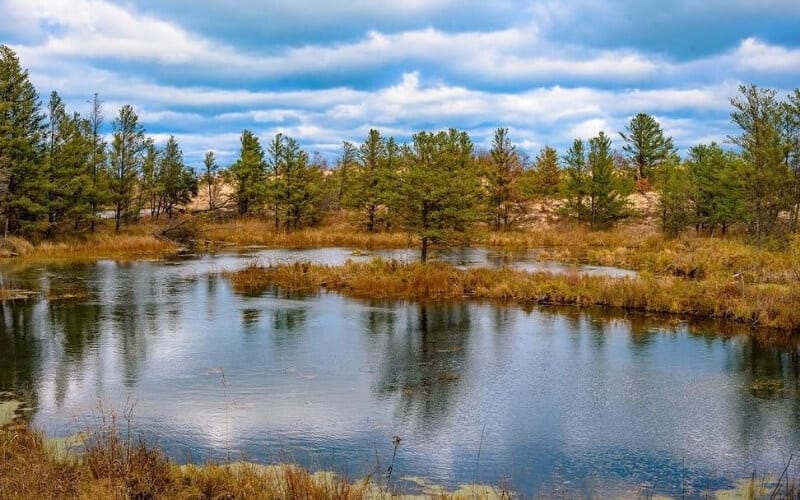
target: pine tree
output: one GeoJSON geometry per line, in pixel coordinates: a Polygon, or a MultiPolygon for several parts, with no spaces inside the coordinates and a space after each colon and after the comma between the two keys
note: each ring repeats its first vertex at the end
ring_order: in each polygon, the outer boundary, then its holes
{"type": "Polygon", "coordinates": [[[131,215],[136,193],[136,185],[148,144],[143,127],[138,123],[138,116],[132,106],[126,104],[121,109],[113,124],[113,137],[110,155],[110,182],[111,200],[114,205],[115,219],[115,229],[118,233],[121,226],[131,215]]]}
{"type": "Polygon", "coordinates": [[[591,179],[588,162],[586,158],[585,145],[582,139],[575,139],[572,145],[568,150],[563,159],[565,167],[565,181],[562,194],[566,197],[565,211],[569,214],[575,217],[580,221],[588,219],[590,214],[588,199],[589,199],[591,186],[591,179]]]}
{"type": "Polygon", "coordinates": [[[286,229],[298,229],[304,226],[316,223],[319,219],[319,214],[317,206],[322,178],[321,170],[313,168],[309,165],[307,153],[301,150],[296,140],[285,136],[281,150],[282,154],[280,177],[282,181],[282,191],[280,197],[280,204],[284,210],[286,229]]]}
{"type": "Polygon", "coordinates": [[[159,168],[159,159],[160,153],[157,147],[153,141],[148,140],[144,154],[144,158],[142,162],[142,170],[139,185],[139,207],[149,209],[151,219],[157,220],[161,213],[163,202],[163,187],[161,183],[162,178],[159,168]]]}
{"type": "Polygon", "coordinates": [[[43,168],[45,151],[44,141],[46,134],[45,117],[42,111],[38,93],[30,81],[28,71],[22,69],[19,59],[12,49],[4,45],[0,45],[0,195],[3,195],[2,208],[5,215],[5,225],[4,234],[7,235],[10,227],[14,228],[38,230],[47,226],[40,221],[47,215],[47,177],[43,168]]]}
{"type": "Polygon", "coordinates": [[[545,146],[536,157],[532,173],[532,178],[534,185],[533,190],[535,195],[546,197],[552,197],[558,193],[561,182],[561,171],[559,165],[557,152],[553,147],[545,146]]]}
{"type": "Polygon", "coordinates": [[[495,230],[502,229],[507,230],[511,228],[515,222],[523,216],[525,212],[520,187],[520,183],[522,172],[522,162],[515,146],[510,139],[506,128],[498,128],[494,134],[493,143],[488,162],[486,162],[484,175],[486,179],[488,192],[487,200],[489,205],[492,226],[495,230]]]}
{"type": "Polygon", "coordinates": [[[659,173],[659,184],[662,231],[676,238],[688,226],[692,223],[695,211],[693,203],[693,187],[690,175],[686,168],[675,161],[667,161],[662,164],[659,173]]]}
{"type": "Polygon", "coordinates": [[[234,194],[240,215],[248,215],[265,200],[265,187],[264,182],[266,166],[264,159],[264,153],[259,140],[250,130],[244,130],[241,136],[241,144],[240,155],[236,162],[228,169],[234,189],[234,194]]]}
{"type": "Polygon", "coordinates": [[[57,91],[52,91],[48,104],[48,145],[46,175],[48,218],[49,225],[48,232],[52,231],[65,209],[63,188],[65,179],[63,173],[61,151],[64,141],[62,124],[68,119],[65,106],[57,91]]]}
{"type": "Polygon", "coordinates": [[[373,232],[377,230],[380,224],[387,221],[382,220],[381,207],[386,205],[388,193],[396,164],[397,150],[395,144],[382,137],[378,130],[372,128],[356,153],[357,164],[353,169],[351,187],[345,200],[347,206],[359,211],[363,218],[363,223],[368,231],[373,232]]]}
{"type": "Polygon", "coordinates": [[[159,171],[163,188],[164,210],[170,220],[172,220],[175,207],[179,205],[185,205],[191,201],[192,197],[198,194],[198,182],[193,170],[184,164],[183,154],[175,137],[170,136],[159,158],[159,171]]]}
{"type": "Polygon", "coordinates": [[[283,134],[279,133],[273,137],[268,146],[268,151],[269,157],[268,162],[269,176],[267,189],[274,220],[274,227],[276,231],[280,228],[281,220],[281,211],[280,200],[283,189],[283,181],[281,174],[283,168],[284,154],[283,150],[284,144],[284,138],[283,134]]]}
{"type": "Polygon", "coordinates": [[[336,180],[338,185],[337,194],[337,209],[346,204],[349,196],[358,188],[351,185],[352,178],[355,174],[354,170],[356,166],[358,152],[355,146],[350,141],[343,141],[342,148],[342,153],[338,161],[336,172],[336,180]]]}
{"type": "Polygon", "coordinates": [[[732,153],[726,153],[718,144],[713,143],[698,145],[690,149],[686,165],[691,187],[690,194],[694,210],[693,221],[697,231],[707,231],[711,233],[718,227],[725,233],[731,224],[744,221],[746,217],[742,197],[742,185],[738,178],[742,163],[740,157],[732,153]]]}
{"type": "Polygon", "coordinates": [[[204,157],[204,171],[202,179],[202,183],[206,187],[208,199],[208,206],[210,211],[216,209],[219,204],[219,191],[217,179],[219,168],[215,153],[212,151],[207,151],[204,157]]]}
{"type": "Polygon", "coordinates": [[[628,160],[636,167],[638,179],[652,178],[656,167],[677,153],[671,137],[666,137],[658,121],[649,114],[639,113],[633,117],[626,127],[626,132],[620,132],[620,136],[627,143],[623,146],[623,150],[628,156],[628,160]]]}
{"type": "Polygon", "coordinates": [[[65,219],[69,219],[76,230],[82,222],[92,219],[93,212],[89,199],[92,187],[91,165],[94,148],[90,120],[81,117],[77,112],[70,117],[61,121],[59,127],[60,145],[54,152],[54,160],[57,166],[53,169],[56,188],[57,197],[51,205],[51,212],[55,223],[65,219]]]}
{"type": "Polygon", "coordinates": [[[589,140],[590,149],[588,158],[591,174],[589,185],[589,220],[592,228],[604,228],[612,225],[614,221],[624,217],[626,213],[627,201],[626,197],[628,193],[620,179],[616,177],[614,160],[611,150],[611,139],[600,131],[599,135],[589,140]]]}
{"type": "Polygon", "coordinates": [[[413,136],[412,142],[405,147],[395,194],[392,201],[392,207],[405,230],[419,237],[421,244],[421,261],[427,261],[430,246],[450,242],[457,236],[465,234],[475,219],[481,189],[473,156],[473,145],[466,132],[451,129],[437,133],[421,132],[413,136]]]}
{"type": "Polygon", "coordinates": [[[786,142],[789,150],[788,163],[791,173],[791,186],[790,201],[792,205],[791,209],[790,226],[793,232],[800,230],[800,89],[795,89],[793,93],[788,96],[788,100],[785,104],[786,130],[786,142]]]}
{"type": "Polygon", "coordinates": [[[89,102],[91,106],[89,118],[92,138],[92,152],[90,160],[89,172],[91,179],[91,187],[86,193],[86,199],[90,207],[91,214],[90,227],[91,232],[95,232],[97,216],[100,206],[108,200],[110,191],[106,167],[106,143],[101,139],[101,130],[104,120],[101,100],[96,92],[89,102]]]}
{"type": "Polygon", "coordinates": [[[750,227],[757,243],[761,244],[766,236],[776,234],[780,228],[780,213],[790,208],[792,179],[786,160],[789,152],[789,148],[781,132],[785,116],[785,109],[777,99],[775,90],[760,88],[754,85],[745,86],[741,85],[739,89],[741,96],[730,99],[735,111],[731,115],[733,122],[741,128],[741,135],[729,137],[730,141],[740,147],[747,167],[740,173],[743,182],[745,202],[752,216],[750,227]]]}

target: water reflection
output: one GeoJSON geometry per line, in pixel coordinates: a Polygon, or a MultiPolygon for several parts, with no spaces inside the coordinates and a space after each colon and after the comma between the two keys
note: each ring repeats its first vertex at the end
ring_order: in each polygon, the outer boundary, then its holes
{"type": "MultiPolygon", "coordinates": [[[[412,421],[419,427],[440,423],[451,406],[453,394],[457,389],[465,368],[465,353],[471,328],[469,307],[465,304],[432,306],[420,305],[406,317],[407,321],[403,328],[382,336],[382,345],[376,347],[383,352],[382,363],[375,387],[376,392],[381,398],[397,399],[395,414],[404,421],[412,421]]],[[[373,325],[374,316],[367,312],[367,330],[373,325]]]]}
{"type": "Polygon", "coordinates": [[[295,459],[310,467],[341,466],[353,477],[373,471],[376,453],[383,464],[392,456],[391,437],[400,434],[404,442],[396,463],[398,474],[422,476],[447,485],[475,479],[492,483],[509,476],[513,486],[531,494],[568,480],[577,489],[599,484],[656,485],[654,490],[675,494],[683,482],[696,492],[723,486],[757,471],[781,471],[783,459],[800,446],[800,351],[795,343],[778,344],[740,335],[719,336],[719,324],[690,324],[641,315],[611,314],[601,309],[509,307],[470,303],[357,302],[334,294],[288,295],[274,291],[251,297],[236,296],[226,279],[208,271],[247,261],[221,256],[173,264],[139,263],[35,269],[3,277],[22,285],[35,283],[54,297],[79,285],[85,298],[2,303],[0,307],[0,389],[22,393],[36,408],[32,421],[52,434],[70,434],[81,428],[99,405],[120,410],[131,400],[137,401],[135,429],[156,438],[177,458],[201,461],[240,454],[254,460],[295,459]],[[752,392],[750,385],[760,379],[780,380],[785,390],[766,396],[752,392]],[[478,447],[482,449],[478,475],[475,469],[478,447]]]}

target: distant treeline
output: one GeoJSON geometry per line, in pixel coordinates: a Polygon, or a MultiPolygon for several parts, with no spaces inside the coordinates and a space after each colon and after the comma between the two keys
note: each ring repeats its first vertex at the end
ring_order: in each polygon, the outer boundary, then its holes
{"type": "Polygon", "coordinates": [[[68,112],[55,91],[45,107],[12,49],[0,45],[0,204],[7,233],[47,236],[65,228],[94,230],[99,214],[112,210],[117,229],[148,211],[152,217],[171,217],[201,191],[208,201],[207,209],[230,208],[242,215],[259,215],[274,220],[275,229],[295,229],[318,224],[325,212],[346,209],[358,214],[365,230],[403,229],[418,235],[426,254],[428,246],[461,236],[475,221],[484,221],[496,230],[508,230],[524,219],[530,200],[562,199],[562,213],[600,229],[633,214],[627,197],[634,191],[659,191],[663,231],[676,235],[690,226],[701,232],[725,232],[734,225],[751,235],[756,242],[779,241],[798,230],[800,210],[800,89],[782,100],[774,90],[742,85],[738,96],[731,99],[733,121],[740,129],[740,135],[727,138],[737,151],[726,151],[717,143],[696,145],[683,159],[653,116],[638,113],[620,133],[621,151],[613,150],[610,136],[603,132],[585,142],[578,138],[563,155],[547,146],[532,160],[518,151],[503,127],[496,130],[490,151],[478,151],[465,131],[419,132],[403,145],[373,129],[359,146],[344,141],[340,157],[333,167],[303,151],[297,141],[278,133],[264,145],[252,131],[242,132],[240,156],[232,165],[221,169],[213,152],[207,153],[201,173],[185,165],[179,144],[173,136],[161,149],[147,136],[132,106],[124,106],[113,121],[110,144],[100,134],[104,119],[101,98],[93,95],[88,116],[68,112]]]}

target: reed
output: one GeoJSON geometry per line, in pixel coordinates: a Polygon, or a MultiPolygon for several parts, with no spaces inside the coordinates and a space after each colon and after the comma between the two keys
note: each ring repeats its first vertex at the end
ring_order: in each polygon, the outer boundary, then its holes
{"type": "Polygon", "coordinates": [[[755,327],[772,328],[793,332],[800,331],[800,287],[795,283],[769,283],[751,282],[733,277],[715,277],[698,280],[644,273],[638,278],[618,278],[569,274],[529,273],[507,269],[483,269],[461,270],[444,263],[406,264],[390,261],[375,260],[368,263],[349,262],[343,266],[335,267],[306,264],[275,266],[253,265],[227,275],[238,293],[257,294],[276,286],[289,291],[308,292],[323,290],[338,292],[355,298],[429,300],[457,300],[465,297],[521,304],[541,304],[587,306],[601,306],[643,312],[672,314],[690,317],[723,319],[749,324],[755,327]]]}
{"type": "Polygon", "coordinates": [[[344,247],[368,249],[393,248],[404,248],[416,245],[416,240],[405,233],[395,232],[382,232],[372,233],[357,231],[346,225],[340,224],[316,228],[310,228],[293,231],[275,230],[273,223],[265,219],[251,218],[244,218],[219,222],[207,221],[200,223],[194,235],[197,240],[213,244],[223,244],[243,246],[251,245],[278,248],[299,248],[344,247]]]}
{"type": "MultiPolygon", "coordinates": [[[[82,453],[59,457],[50,452],[43,435],[24,424],[18,423],[0,430],[0,497],[27,500],[46,498],[73,499],[115,498],[122,499],[262,499],[351,500],[400,498],[401,494],[395,490],[383,488],[369,477],[353,482],[331,472],[311,472],[293,464],[262,465],[246,462],[230,462],[222,464],[180,465],[171,462],[157,446],[124,439],[113,426],[98,431],[85,438],[82,453]]],[[[482,486],[470,485],[453,492],[434,486],[426,487],[426,497],[446,499],[476,498],[475,492],[480,492],[479,498],[493,499],[512,498],[508,490],[482,486]]]]}

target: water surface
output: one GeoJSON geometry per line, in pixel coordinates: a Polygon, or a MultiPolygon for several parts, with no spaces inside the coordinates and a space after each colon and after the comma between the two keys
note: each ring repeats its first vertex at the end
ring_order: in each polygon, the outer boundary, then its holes
{"type": "Polygon", "coordinates": [[[293,460],[314,469],[332,469],[356,478],[386,468],[391,458],[393,435],[402,439],[394,468],[396,477],[415,476],[450,486],[473,481],[497,485],[506,479],[513,488],[527,494],[555,491],[699,493],[729,486],[754,472],[780,472],[784,458],[799,448],[800,412],[798,350],[766,346],[747,336],[722,338],[711,327],[671,322],[636,315],[623,317],[592,310],[521,308],[464,302],[422,305],[405,302],[373,303],[333,295],[287,296],[274,291],[255,297],[239,297],[224,278],[209,271],[244,265],[253,254],[215,256],[170,263],[99,263],[95,265],[35,268],[2,275],[6,282],[50,291],[82,289],[88,296],[82,300],[6,302],[0,308],[0,391],[13,390],[32,404],[31,421],[52,436],[68,436],[95,422],[100,408],[122,412],[126,406],[134,405],[133,431],[158,442],[177,460],[199,462],[237,457],[262,462],[293,460]],[[781,379],[786,391],[776,394],[753,394],[750,383],[761,378],[781,379]]]}

